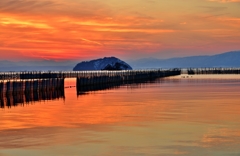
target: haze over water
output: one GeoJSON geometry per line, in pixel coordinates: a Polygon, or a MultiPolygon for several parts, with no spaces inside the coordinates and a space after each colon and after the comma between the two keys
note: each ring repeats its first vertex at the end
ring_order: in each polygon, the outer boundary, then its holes
{"type": "MultiPolygon", "coordinates": [[[[155,82],[140,84],[135,84],[112,89],[92,92],[77,96],[76,88],[65,88],[65,98],[55,100],[41,101],[27,105],[8,108],[0,109],[0,156],[17,156],[33,155],[37,156],[48,155],[73,155],[96,156],[168,156],[179,155],[200,156],[204,155],[215,156],[235,156],[240,154],[240,101],[239,97],[240,89],[240,77],[223,76],[203,78],[177,76],[169,78],[159,79],[155,82]]],[[[69,81],[65,84],[70,85],[75,83],[69,81]]]]}

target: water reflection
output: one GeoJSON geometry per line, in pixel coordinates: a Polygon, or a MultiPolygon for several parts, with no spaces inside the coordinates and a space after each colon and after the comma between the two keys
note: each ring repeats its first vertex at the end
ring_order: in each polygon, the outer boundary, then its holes
{"type": "Polygon", "coordinates": [[[64,100],[64,90],[60,89],[58,90],[48,90],[32,91],[34,90],[27,92],[12,92],[4,94],[0,94],[0,107],[3,108],[9,108],[18,106],[22,106],[26,104],[38,102],[49,100],[57,100],[61,99],[64,100]]]}
{"type": "Polygon", "coordinates": [[[107,90],[120,88],[122,86],[127,86],[129,88],[141,88],[141,87],[150,83],[156,83],[161,81],[161,79],[152,79],[150,80],[142,80],[130,81],[126,83],[127,82],[121,82],[109,83],[105,83],[97,85],[83,86],[78,86],[77,89],[77,93],[78,97],[79,95],[83,95],[93,92],[103,90],[107,90]]]}
{"type": "MultiPolygon", "coordinates": [[[[51,89],[47,88],[39,90],[18,91],[7,92],[3,93],[0,94],[0,107],[3,108],[9,108],[18,106],[22,106],[25,104],[34,103],[49,100],[54,100],[65,99],[65,90],[70,88],[74,88],[76,84],[76,79],[70,78],[72,79],[66,79],[65,82],[65,89],[63,88],[51,89]]],[[[161,79],[153,79],[149,80],[141,80],[125,82],[108,83],[104,83],[99,85],[83,86],[79,86],[75,89],[77,89],[77,96],[84,95],[93,92],[104,90],[116,89],[122,87],[120,86],[125,86],[129,89],[132,89],[141,88],[148,85],[149,84],[160,83],[165,80],[161,79]]],[[[178,80],[176,79],[171,80],[177,82],[178,80]]]]}
{"type": "Polygon", "coordinates": [[[240,154],[240,112],[240,100],[239,96],[240,90],[240,79],[189,79],[176,77],[176,78],[161,79],[153,83],[136,83],[129,85],[122,85],[117,88],[96,91],[92,94],[88,94],[84,96],[76,97],[76,88],[69,88],[65,90],[65,99],[64,103],[54,100],[46,101],[46,105],[33,105],[30,107],[16,107],[16,109],[4,109],[0,110],[0,155],[15,156],[34,155],[38,156],[45,155],[51,155],[55,156],[62,155],[107,156],[141,156],[172,156],[176,155],[193,156],[200,156],[204,155],[215,156],[235,156],[240,154]]]}

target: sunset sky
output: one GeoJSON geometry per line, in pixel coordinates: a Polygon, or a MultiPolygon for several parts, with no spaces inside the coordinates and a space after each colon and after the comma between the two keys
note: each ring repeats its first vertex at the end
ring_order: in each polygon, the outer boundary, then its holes
{"type": "Polygon", "coordinates": [[[0,60],[39,60],[43,59],[48,60],[72,60],[96,58],[107,56],[114,56],[126,59],[135,59],[147,57],[165,58],[181,56],[198,55],[209,55],[236,50],[240,50],[240,0],[120,0],[20,0],[0,0],[0,50],[1,56],[0,60]]]}

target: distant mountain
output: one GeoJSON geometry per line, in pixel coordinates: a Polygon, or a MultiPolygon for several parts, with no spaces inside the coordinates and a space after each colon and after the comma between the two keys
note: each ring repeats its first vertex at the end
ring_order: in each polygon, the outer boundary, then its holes
{"type": "MultiPolygon", "coordinates": [[[[208,56],[197,56],[181,57],[165,59],[150,58],[146,58],[138,60],[131,61],[127,61],[128,65],[125,61],[123,64],[126,65],[126,69],[138,69],[161,68],[188,68],[193,67],[191,68],[212,67],[240,67],[240,51],[234,51],[232,52],[228,52],[216,55],[208,56]]],[[[56,61],[52,60],[30,61],[24,61],[14,62],[6,60],[0,60],[0,72],[3,71],[49,71],[47,70],[56,71],[71,71],[78,62],[74,61],[56,61]]],[[[83,62],[85,70],[94,70],[98,69],[99,70],[104,69],[106,64],[111,64],[105,69],[123,68],[123,66],[116,64],[111,63],[107,62],[100,63],[101,58],[98,62],[98,68],[94,68],[94,63],[87,64],[83,62]]],[[[116,58],[116,63],[120,60],[116,58]]],[[[120,63],[121,64],[121,59],[120,63]]]]}
{"type": "Polygon", "coordinates": [[[125,62],[115,57],[105,57],[103,58],[89,61],[85,61],[77,64],[73,69],[75,71],[95,70],[132,70],[132,67],[125,62]]]}
{"type": "Polygon", "coordinates": [[[216,55],[208,56],[196,56],[184,57],[165,59],[148,58],[132,61],[129,62],[134,69],[138,69],[155,68],[188,68],[193,67],[191,68],[211,67],[240,67],[240,51],[235,51],[231,52],[228,52],[216,55]]]}

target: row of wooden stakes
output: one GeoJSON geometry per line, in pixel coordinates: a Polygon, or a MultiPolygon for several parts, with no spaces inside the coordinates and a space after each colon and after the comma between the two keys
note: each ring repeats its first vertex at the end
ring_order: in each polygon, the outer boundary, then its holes
{"type": "Polygon", "coordinates": [[[22,106],[30,104],[34,104],[35,102],[39,102],[49,100],[64,100],[64,90],[60,90],[59,89],[55,90],[48,90],[36,91],[32,90],[28,92],[14,92],[11,94],[0,94],[0,108],[9,108],[17,106],[22,106]]]}
{"type": "Polygon", "coordinates": [[[118,82],[125,83],[130,81],[147,80],[152,80],[150,79],[165,77],[179,75],[181,74],[181,70],[172,70],[164,71],[156,70],[154,71],[137,71],[123,74],[121,73],[117,73],[114,75],[111,73],[108,74],[110,75],[99,75],[101,76],[96,75],[86,76],[82,76],[77,78],[77,86],[78,88],[84,86],[99,85],[109,83],[120,83],[118,82]]]}
{"type": "Polygon", "coordinates": [[[240,74],[240,68],[190,68],[189,70],[188,68],[188,73],[189,75],[202,74],[240,74]]]}
{"type": "Polygon", "coordinates": [[[48,90],[63,89],[64,87],[64,79],[36,79],[34,80],[23,80],[15,81],[17,80],[1,81],[0,84],[0,94],[10,94],[20,92],[24,92],[39,91],[48,90]]]}

